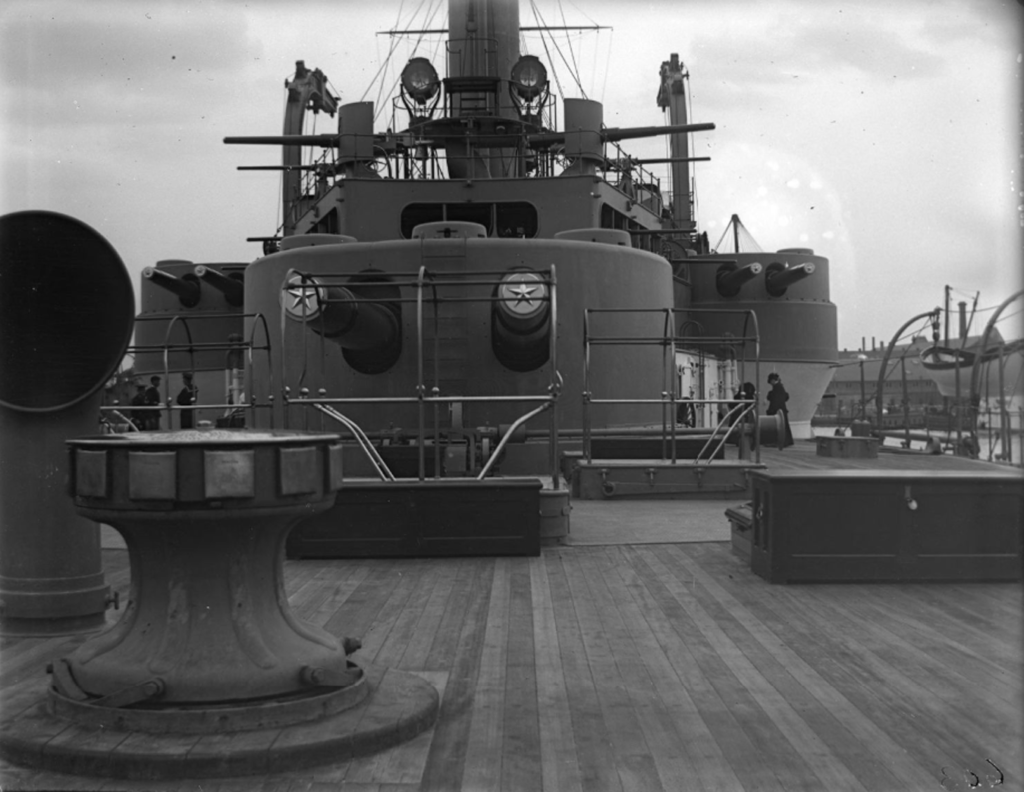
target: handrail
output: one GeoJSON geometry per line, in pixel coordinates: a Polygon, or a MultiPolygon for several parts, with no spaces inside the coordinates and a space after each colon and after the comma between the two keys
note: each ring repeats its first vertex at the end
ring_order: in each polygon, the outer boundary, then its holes
{"type": "MultiPolygon", "coordinates": [[[[131,345],[125,351],[130,354],[161,351],[163,355],[163,399],[159,408],[161,413],[166,409],[169,423],[175,409],[182,409],[173,404],[170,392],[170,354],[176,351],[187,351],[189,355],[190,369],[194,370],[195,354],[198,350],[203,352],[240,349],[246,352],[251,363],[253,350],[258,349],[266,352],[269,366],[272,372],[271,343],[265,317],[260,313],[209,312],[185,315],[177,314],[168,319],[164,316],[139,316],[136,321],[167,321],[163,344],[131,345]],[[254,323],[249,342],[194,342],[189,320],[206,320],[219,318],[252,318],[254,323]],[[183,343],[170,343],[170,337],[174,326],[179,322],[184,329],[187,340],[183,343]],[[257,320],[264,326],[265,346],[255,346],[253,337],[257,320]]],[[[248,405],[230,405],[202,404],[203,408],[212,409],[224,406],[249,408],[254,422],[256,409],[260,406],[253,390],[250,364],[248,405]]],[[[152,406],[138,405],[132,409],[151,409],[152,406]]],[[[271,412],[271,426],[273,426],[273,416],[271,412]]]]}
{"type": "Polygon", "coordinates": [[[517,428],[531,418],[552,407],[553,402],[546,402],[525,414],[515,421],[509,428],[496,447],[485,465],[477,477],[478,480],[483,480],[497,460],[500,453],[508,442],[517,428]]]}
{"type": "MultiPolygon", "coordinates": [[[[440,390],[440,305],[447,302],[499,302],[513,299],[496,296],[445,297],[442,293],[443,287],[498,286],[508,270],[476,270],[460,272],[435,272],[422,265],[413,273],[388,272],[388,285],[414,288],[415,296],[359,298],[360,302],[415,303],[416,361],[416,382],[413,395],[377,397],[328,397],[326,389],[321,387],[317,395],[311,395],[303,385],[309,364],[309,351],[305,332],[302,343],[303,370],[299,381],[300,398],[291,398],[287,368],[286,339],[288,323],[284,310],[281,315],[283,408],[287,427],[289,407],[295,405],[314,406],[322,413],[343,422],[350,421],[350,429],[362,446],[358,432],[370,447],[367,434],[335,409],[325,407],[335,404],[416,404],[418,413],[416,430],[419,476],[422,481],[426,475],[427,420],[425,411],[428,403],[434,407],[433,433],[436,477],[441,469],[440,404],[451,403],[543,401],[542,407],[531,411],[521,422],[549,408],[553,412],[550,430],[552,486],[557,487],[559,471],[557,410],[552,409],[558,401],[564,381],[557,367],[557,313],[556,266],[552,264],[546,278],[542,270],[537,271],[542,283],[548,287],[548,295],[542,299],[550,304],[549,363],[551,380],[544,395],[472,396],[442,396],[440,390]],[[434,333],[433,384],[429,389],[425,381],[424,325],[427,320],[425,310],[428,300],[433,309],[434,333]],[[424,293],[428,287],[431,291],[429,297],[424,293]]],[[[287,289],[294,278],[300,287],[318,289],[337,283],[348,283],[351,273],[308,273],[292,268],[286,272],[281,289],[287,289]]],[[[321,363],[325,363],[324,334],[320,333],[321,363]]],[[[310,313],[303,301],[301,318],[306,319],[310,313]]],[[[353,298],[327,299],[323,302],[348,302],[353,298]]],[[[495,452],[484,469],[490,470],[494,463],[495,452]]],[[[321,381],[326,383],[326,372],[322,372],[321,381]]],[[[371,453],[364,445],[364,452],[371,453]]]]}
{"type": "MultiPolygon", "coordinates": [[[[742,425],[746,418],[756,407],[756,401],[750,400],[739,400],[731,406],[727,412],[719,420],[708,439],[695,457],[695,464],[701,462],[701,457],[718,435],[719,430],[725,427],[720,440],[706,460],[709,465],[716,454],[724,445],[727,440],[733,426],[738,426],[742,432],[742,425]],[[733,422],[726,424],[730,417],[736,409],[740,411],[733,422]]],[[[754,435],[759,434],[755,428],[754,435]]]]}
{"type": "MultiPolygon", "coordinates": [[[[746,360],[746,343],[752,343],[754,350],[755,380],[760,381],[760,333],[756,314],[752,309],[698,308],[677,309],[673,308],[589,308],[584,310],[583,334],[584,350],[582,437],[584,460],[592,462],[592,429],[590,407],[597,404],[662,404],[662,426],[663,456],[676,465],[676,422],[673,414],[670,423],[666,420],[665,407],[674,410],[677,403],[676,380],[671,379],[671,387],[667,387],[666,367],[674,363],[681,340],[688,346],[712,345],[732,348],[739,345],[742,353],[740,364],[745,370],[746,360]],[[663,389],[660,399],[595,399],[591,390],[591,346],[608,345],[625,346],[662,345],[669,360],[663,360],[663,389]],[[597,336],[592,333],[591,314],[606,313],[664,313],[668,319],[679,313],[696,313],[741,314],[743,318],[743,335],[703,336],[703,325],[694,318],[687,318],[680,326],[679,333],[676,333],[668,320],[661,336],[597,336]],[[702,334],[695,337],[682,335],[685,328],[692,325],[702,334]]],[[[732,415],[734,407],[730,407],[725,416],[720,419],[698,455],[696,462],[715,440],[723,421],[732,415]]],[[[736,399],[703,399],[688,400],[694,407],[715,404],[735,404],[736,399]]],[[[754,436],[755,461],[760,463],[760,445],[756,430],[754,436]]],[[[712,454],[716,453],[727,440],[729,433],[725,432],[712,454]]],[[[750,405],[740,414],[744,416],[755,408],[757,403],[741,401],[750,405]]]]}
{"type": "Polygon", "coordinates": [[[333,418],[344,425],[353,435],[360,447],[367,456],[380,478],[385,481],[396,481],[395,477],[363,431],[356,423],[333,408],[319,403],[313,403],[315,408],[333,418]]]}

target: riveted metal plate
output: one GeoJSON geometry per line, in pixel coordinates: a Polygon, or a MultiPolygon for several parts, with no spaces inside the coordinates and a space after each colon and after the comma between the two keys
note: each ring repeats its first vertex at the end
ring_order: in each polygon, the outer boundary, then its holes
{"type": "Polygon", "coordinates": [[[128,452],[128,497],[133,500],[172,500],[176,498],[177,483],[176,468],[176,452],[128,452]]]}
{"type": "Polygon", "coordinates": [[[255,453],[251,450],[242,451],[204,451],[204,491],[207,499],[230,498],[251,498],[255,496],[255,453]]]}
{"type": "Polygon", "coordinates": [[[289,495],[316,492],[318,482],[318,449],[314,447],[304,448],[279,448],[279,490],[281,495],[289,495]]]}
{"type": "Polygon", "coordinates": [[[91,451],[75,450],[75,494],[82,497],[107,498],[109,493],[107,469],[107,451],[91,451]]]}
{"type": "Polygon", "coordinates": [[[343,470],[342,466],[343,452],[343,447],[339,444],[329,446],[328,451],[328,464],[327,468],[328,486],[328,491],[335,491],[341,488],[343,481],[343,470]]]}

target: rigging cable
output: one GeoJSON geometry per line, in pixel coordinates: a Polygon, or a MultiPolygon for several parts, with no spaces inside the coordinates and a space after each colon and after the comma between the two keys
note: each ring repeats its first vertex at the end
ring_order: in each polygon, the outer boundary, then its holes
{"type": "MultiPolygon", "coordinates": [[[[370,81],[359,101],[365,101],[367,96],[373,88],[374,84],[384,71],[389,65],[394,52],[398,45],[400,38],[396,36],[392,38],[387,55],[370,81]]],[[[420,0],[420,4],[413,14],[413,19],[418,14],[423,5],[426,0],[420,0]]],[[[404,0],[402,0],[399,10],[399,20],[404,4],[404,0]]],[[[378,91],[378,100],[380,95],[378,91]]]]}
{"type": "Polygon", "coordinates": [[[568,50],[569,49],[573,72],[577,75],[576,81],[585,99],[588,98],[585,91],[582,86],[578,77],[579,71],[571,41],[571,33],[568,29],[567,21],[565,18],[564,9],[560,0],[559,0],[558,7],[565,29],[568,50]]]}
{"type": "MultiPolygon", "coordinates": [[[[698,214],[698,200],[696,174],[696,163],[694,163],[693,174],[689,186],[688,184],[691,203],[691,220],[696,221],[698,214]]],[[[694,117],[693,112],[692,101],[691,84],[687,72],[684,76],[685,89],[686,91],[685,99],[687,111],[687,122],[691,123],[694,117]]],[[[696,156],[694,133],[689,133],[689,156],[696,156]]],[[[688,176],[689,176],[689,164],[686,164],[688,176]]]]}
{"type": "MultiPolygon", "coordinates": [[[[580,82],[578,75],[573,72],[573,67],[566,60],[557,42],[552,35],[551,42],[563,63],[569,71],[570,75],[585,98],[586,94],[580,82]]],[[[540,26],[547,27],[547,23],[540,14],[535,2],[531,0],[531,5],[535,14],[540,21],[540,26]]],[[[541,36],[549,62],[554,66],[554,62],[551,57],[542,31],[541,36]]],[[[553,69],[559,91],[565,99],[565,97],[558,80],[557,70],[553,69]]]]}
{"type": "MultiPolygon", "coordinates": [[[[540,37],[541,43],[544,49],[547,60],[552,66],[552,75],[555,80],[557,92],[561,97],[565,98],[565,93],[562,89],[559,77],[558,72],[554,67],[554,62],[550,54],[544,34],[544,30],[540,30],[540,37]]],[[[534,20],[540,28],[547,27],[540,16],[534,0],[530,0],[531,11],[533,12],[534,20]]]]}

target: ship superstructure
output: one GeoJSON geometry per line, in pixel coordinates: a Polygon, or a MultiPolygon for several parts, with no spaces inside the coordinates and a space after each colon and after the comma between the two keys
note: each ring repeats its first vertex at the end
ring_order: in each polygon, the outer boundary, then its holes
{"type": "Polygon", "coordinates": [[[241,400],[250,410],[248,423],[259,426],[343,425],[360,439],[349,469],[356,476],[425,476],[546,475],[557,490],[560,453],[583,448],[589,459],[591,437],[659,431],[675,446],[677,432],[707,439],[735,423],[735,393],[748,381],[756,392],[740,409],[763,412],[767,374],[781,373],[790,393],[789,416],[795,435],[810,435],[810,419],[836,361],[836,308],[829,300],[828,261],[804,247],[768,252],[710,244],[695,222],[691,162],[689,134],[714,130],[714,124],[691,122],[685,102],[686,69],[676,54],[661,64],[657,102],[668,124],[608,128],[600,101],[569,97],[556,102],[543,58],[521,51],[518,3],[451,0],[444,62],[415,56],[404,66],[386,130],[375,129],[373,102],[343,102],[332,94],[325,74],[300,62],[289,82],[283,135],[226,137],[225,143],[282,148],[282,220],[277,231],[260,237],[266,254],[239,271],[208,265],[167,279],[182,262],[163,263],[142,285],[175,302],[188,336],[152,321],[146,331],[179,351],[209,343],[207,359],[246,349],[245,384],[226,372],[222,425],[241,400]],[[659,161],[630,157],[621,146],[631,140],[667,135],[672,155],[659,161]],[[309,112],[338,116],[338,133],[303,134],[309,112]],[[220,311],[238,280],[244,282],[244,304],[220,311]],[[646,168],[654,163],[670,165],[671,192],[646,168]],[[219,309],[200,319],[207,291],[219,309]]]}

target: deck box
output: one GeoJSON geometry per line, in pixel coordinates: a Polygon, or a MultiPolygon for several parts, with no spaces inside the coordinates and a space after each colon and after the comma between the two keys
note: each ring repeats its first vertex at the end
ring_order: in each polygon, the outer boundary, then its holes
{"type": "Polygon", "coordinates": [[[822,436],[816,438],[818,456],[844,458],[878,458],[878,439],[868,437],[846,437],[822,436]]]}
{"type": "Polygon", "coordinates": [[[752,471],[753,523],[751,546],[751,570],[773,583],[860,581],[1021,581],[1024,538],[1024,479],[1019,471],[833,470],[752,471]]]}

